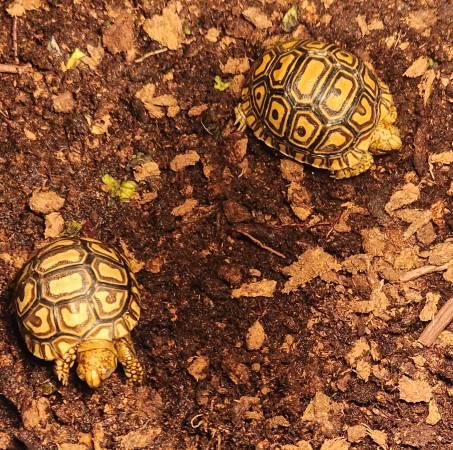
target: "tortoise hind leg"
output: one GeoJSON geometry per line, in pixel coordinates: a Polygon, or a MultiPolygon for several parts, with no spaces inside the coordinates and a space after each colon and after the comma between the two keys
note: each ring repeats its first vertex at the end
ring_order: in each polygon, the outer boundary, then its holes
{"type": "Polygon", "coordinates": [[[54,369],[58,379],[63,385],[67,385],[69,380],[69,375],[71,367],[73,366],[77,356],[77,348],[71,348],[64,356],[63,358],[56,358],[54,365],[54,369]]]}
{"type": "Polygon", "coordinates": [[[126,376],[135,382],[140,383],[143,381],[144,371],[137,357],[134,347],[133,343],[129,335],[115,341],[115,346],[118,355],[118,359],[123,366],[126,376]]]}
{"type": "Polygon", "coordinates": [[[332,170],[332,176],[337,179],[343,179],[352,177],[360,174],[368,170],[371,166],[373,162],[373,157],[368,151],[364,151],[359,149],[355,149],[348,154],[343,157],[347,162],[346,167],[338,170],[332,170]]]}
{"type": "Polygon", "coordinates": [[[235,115],[236,119],[234,123],[235,126],[237,126],[238,131],[243,132],[246,128],[247,124],[246,119],[246,117],[242,109],[240,103],[235,109],[235,115]]]}
{"type": "Polygon", "coordinates": [[[396,151],[400,149],[402,145],[399,129],[394,124],[397,118],[397,111],[391,94],[387,85],[381,80],[378,81],[381,89],[380,110],[378,122],[375,129],[372,134],[370,140],[369,151],[374,154],[381,154],[392,151],[396,151]]]}

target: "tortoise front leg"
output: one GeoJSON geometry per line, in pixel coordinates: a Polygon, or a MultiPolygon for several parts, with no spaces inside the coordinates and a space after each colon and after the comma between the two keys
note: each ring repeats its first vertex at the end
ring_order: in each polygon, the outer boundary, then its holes
{"type": "Polygon", "coordinates": [[[71,348],[64,356],[63,358],[56,358],[54,365],[54,369],[58,379],[63,385],[67,385],[69,380],[69,373],[72,366],[73,366],[77,356],[77,348],[71,348]]]}
{"type": "Polygon", "coordinates": [[[138,359],[135,351],[133,343],[129,335],[115,341],[115,347],[117,351],[118,359],[123,366],[126,376],[135,382],[140,383],[143,381],[144,372],[143,368],[138,359]]]}

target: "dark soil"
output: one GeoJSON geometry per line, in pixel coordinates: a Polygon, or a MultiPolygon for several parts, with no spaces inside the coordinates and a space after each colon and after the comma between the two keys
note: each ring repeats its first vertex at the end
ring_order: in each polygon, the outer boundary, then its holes
{"type": "MultiPolygon", "coordinates": [[[[266,38],[288,38],[280,23],[290,4],[284,1],[184,0],[180,12],[188,43],[176,50],[157,54],[137,63],[107,50],[96,71],[81,65],[64,72],[61,67],[76,47],[97,46],[112,20],[105,6],[116,2],[47,0],[46,6],[17,18],[18,59],[34,69],[19,75],[0,73],[0,448],[63,449],[143,448],[156,449],[274,449],[306,439],[317,450],[328,439],[348,436],[348,427],[362,423],[387,435],[388,449],[453,449],[452,346],[423,349],[415,343],[426,324],[418,320],[427,292],[440,293],[440,305],[453,295],[453,285],[438,272],[404,285],[379,271],[386,292],[400,292],[400,301],[392,297],[387,320],[351,312],[348,301],[369,299],[372,288],[366,275],[339,271],[337,283],[315,278],[289,295],[280,292],[288,277],[281,271],[311,247],[320,246],[340,262],[352,255],[364,253],[362,230],[378,227],[397,250],[417,245],[422,252],[452,237],[453,225],[451,186],[453,165],[428,165],[429,155],[452,150],[452,84],[451,3],[447,0],[358,2],[317,0],[300,2],[298,35],[332,41],[370,61],[394,94],[403,144],[401,152],[377,158],[371,171],[349,180],[333,181],[327,172],[305,167],[303,185],[311,195],[312,215],[320,217],[318,223],[301,222],[292,212],[286,193],[288,185],[280,171],[280,158],[247,132],[247,171],[234,154],[243,134],[233,131],[234,109],[239,97],[231,90],[214,90],[214,76],[230,82],[233,77],[220,70],[229,57],[256,59],[266,38]],[[139,356],[146,369],[146,381],[142,387],[130,386],[119,369],[97,391],[92,391],[72,374],[69,387],[58,386],[50,364],[40,361],[26,350],[11,312],[13,282],[22,263],[44,242],[44,216],[29,209],[28,200],[37,188],[53,191],[66,199],[61,213],[68,224],[73,219],[84,225],[80,233],[120,247],[121,239],[145,267],[136,274],[143,293],[142,317],[133,336],[139,356]],[[430,245],[400,237],[408,225],[383,210],[391,195],[410,180],[421,189],[420,199],[410,207],[442,211],[433,220],[435,237],[430,245]],[[133,179],[133,167],[144,159],[156,161],[161,171],[160,180],[138,183],[139,194],[159,188],[156,200],[120,202],[102,190],[101,177],[107,173],[120,180],[133,179]],[[436,425],[425,424],[428,402],[409,403],[401,399],[398,383],[402,376],[428,381],[442,418],[436,425]],[[158,94],[173,94],[182,110],[174,117],[152,118],[134,94],[147,83],[155,83],[158,94]],[[345,358],[360,337],[374,343],[380,355],[370,363],[387,371],[385,376],[361,379],[345,358]],[[332,429],[301,418],[317,392],[323,392],[343,408],[331,413],[332,429]],[[420,56],[429,56],[436,76],[426,106],[419,91],[423,77],[409,78],[402,74],[420,56]],[[232,298],[231,289],[263,278],[278,281],[274,296],[232,298]],[[267,336],[260,350],[249,351],[244,343],[248,328],[259,319],[267,336]],[[251,6],[262,8],[274,26],[260,30],[244,19],[242,11],[251,6]],[[202,161],[177,173],[169,168],[174,156],[195,149],[202,161]],[[333,229],[348,201],[367,210],[367,214],[352,214],[348,220],[350,231],[337,232],[333,229]],[[101,117],[107,110],[112,120],[107,134],[93,136],[86,117],[101,117]],[[71,91],[76,103],[69,113],[55,112],[52,96],[71,91]],[[187,370],[196,355],[210,360],[205,379],[197,381],[187,370]],[[407,17],[429,11],[438,19],[424,30],[413,29],[407,17]],[[237,230],[236,213],[249,234],[284,255],[284,259],[257,245],[237,230]],[[188,198],[199,201],[192,213],[177,218],[171,211],[188,198]],[[363,16],[368,25],[378,19],[382,24],[363,36],[356,17],[363,16]],[[209,106],[201,115],[189,117],[188,109],[201,103],[209,106]],[[220,30],[219,42],[209,42],[204,36],[211,27],[220,30]],[[61,57],[46,47],[52,36],[61,48],[61,57]],[[258,397],[257,403],[241,408],[241,397],[258,397]],[[275,427],[270,419],[283,415],[286,424],[275,427]],[[421,295],[419,301],[407,301],[407,290],[421,295]],[[289,350],[282,345],[289,334],[295,343],[289,350]],[[219,45],[224,36],[234,38],[230,46],[219,45]],[[414,356],[424,356],[424,365],[413,361],[414,356]],[[385,43],[393,34],[397,40],[393,46],[385,43]],[[23,129],[33,132],[36,140],[29,139],[23,129]],[[163,81],[169,71],[174,80],[163,81]]],[[[142,20],[163,12],[164,0],[137,0],[129,12],[135,19],[136,58],[160,47],[139,26],[142,20]]],[[[0,63],[14,63],[11,16],[0,6],[0,63]]],[[[379,448],[369,436],[348,444],[355,449],[379,448]]]]}

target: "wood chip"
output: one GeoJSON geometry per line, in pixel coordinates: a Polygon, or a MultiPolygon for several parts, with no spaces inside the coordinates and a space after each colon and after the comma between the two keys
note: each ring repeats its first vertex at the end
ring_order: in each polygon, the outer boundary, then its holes
{"type": "Polygon", "coordinates": [[[177,99],[173,95],[167,94],[162,95],[158,96],[155,96],[155,91],[156,89],[154,83],[149,83],[144,85],[140,90],[136,92],[135,97],[142,101],[145,107],[152,118],[159,119],[163,118],[165,116],[166,112],[164,107],[177,107],[178,103],[177,99]]]}

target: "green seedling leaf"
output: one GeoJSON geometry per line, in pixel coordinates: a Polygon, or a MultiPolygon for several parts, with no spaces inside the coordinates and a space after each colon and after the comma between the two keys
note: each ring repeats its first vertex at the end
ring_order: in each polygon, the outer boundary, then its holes
{"type": "Polygon", "coordinates": [[[61,235],[63,237],[69,237],[74,236],[78,234],[82,228],[82,223],[81,223],[74,219],[71,219],[66,225],[65,229],[61,235]]]}
{"type": "Polygon", "coordinates": [[[121,182],[110,175],[106,174],[102,177],[102,181],[104,184],[104,190],[110,193],[113,198],[118,198],[120,202],[129,202],[134,196],[136,192],[137,187],[137,183],[131,180],[126,180],[121,182]]]}
{"type": "Polygon", "coordinates": [[[215,82],[214,87],[216,90],[220,91],[224,91],[228,89],[230,85],[230,83],[228,82],[224,82],[220,76],[218,75],[216,75],[214,79],[215,82]]]}
{"type": "Polygon", "coordinates": [[[129,202],[134,196],[136,192],[137,184],[137,183],[131,180],[126,180],[128,181],[123,181],[121,184],[117,195],[121,203],[122,202],[129,202]]]}
{"type": "Polygon", "coordinates": [[[109,174],[105,174],[102,178],[102,182],[103,182],[105,186],[105,191],[110,192],[113,197],[117,196],[117,192],[119,191],[120,186],[120,182],[109,174]]]}
{"type": "Polygon", "coordinates": [[[69,70],[77,66],[81,59],[85,57],[86,55],[78,48],[76,48],[72,53],[66,63],[65,66],[66,69],[69,70]]]}
{"type": "Polygon", "coordinates": [[[298,12],[296,7],[292,5],[285,14],[282,21],[282,27],[285,32],[289,32],[298,25],[299,21],[298,20],[298,12]]]}

